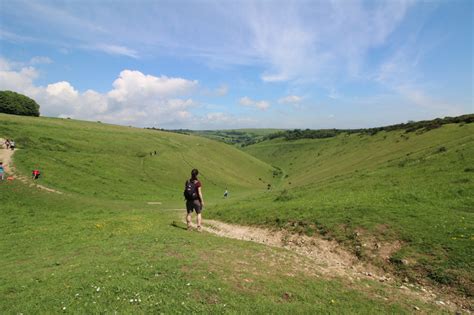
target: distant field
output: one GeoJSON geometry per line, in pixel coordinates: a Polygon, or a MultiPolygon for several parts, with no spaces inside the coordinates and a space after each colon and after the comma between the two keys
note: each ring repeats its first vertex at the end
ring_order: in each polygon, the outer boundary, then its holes
{"type": "Polygon", "coordinates": [[[390,255],[390,264],[379,263],[413,280],[429,278],[435,283],[454,286],[469,296],[473,296],[474,242],[474,124],[449,124],[437,129],[425,132],[383,131],[374,135],[354,134],[342,134],[332,138],[288,141],[281,139],[266,141],[243,148],[247,152],[279,169],[273,176],[281,181],[269,191],[227,204],[222,204],[211,210],[212,217],[232,222],[282,227],[309,234],[317,233],[329,238],[334,238],[347,245],[362,259],[372,259],[377,253],[375,245],[379,243],[398,244],[390,255]]]}
{"type": "Polygon", "coordinates": [[[267,136],[283,131],[282,129],[268,129],[250,129],[208,130],[174,130],[173,132],[188,134],[192,134],[219,141],[235,145],[239,147],[245,146],[251,144],[261,141],[267,136]]]}

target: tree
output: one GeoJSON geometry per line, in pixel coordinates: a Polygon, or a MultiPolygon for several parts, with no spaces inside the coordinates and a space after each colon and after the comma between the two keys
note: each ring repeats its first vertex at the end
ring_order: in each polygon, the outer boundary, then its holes
{"type": "Polygon", "coordinates": [[[32,116],[40,116],[39,110],[40,106],[32,99],[24,95],[11,91],[0,91],[0,113],[4,113],[17,115],[32,116]]]}

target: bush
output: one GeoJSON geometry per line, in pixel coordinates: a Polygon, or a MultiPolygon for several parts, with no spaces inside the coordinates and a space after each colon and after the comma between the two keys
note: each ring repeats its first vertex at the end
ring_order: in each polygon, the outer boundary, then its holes
{"type": "Polygon", "coordinates": [[[24,95],[15,92],[9,91],[0,91],[0,112],[2,113],[18,115],[31,116],[36,116],[36,117],[40,115],[39,110],[40,106],[32,99],[24,95]]]}

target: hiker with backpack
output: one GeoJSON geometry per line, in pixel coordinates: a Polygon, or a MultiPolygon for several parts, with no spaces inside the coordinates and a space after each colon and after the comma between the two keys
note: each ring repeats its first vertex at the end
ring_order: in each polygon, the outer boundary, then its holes
{"type": "Polygon", "coordinates": [[[184,196],[186,200],[186,204],[187,214],[186,219],[188,231],[191,229],[192,213],[195,210],[197,214],[197,227],[198,231],[201,231],[202,225],[202,218],[201,213],[204,206],[204,202],[201,188],[201,184],[197,177],[199,173],[197,169],[193,169],[191,173],[191,178],[186,181],[185,185],[184,196]]]}
{"type": "Polygon", "coordinates": [[[10,140],[8,139],[6,139],[4,143],[7,150],[10,149],[10,140]]]}

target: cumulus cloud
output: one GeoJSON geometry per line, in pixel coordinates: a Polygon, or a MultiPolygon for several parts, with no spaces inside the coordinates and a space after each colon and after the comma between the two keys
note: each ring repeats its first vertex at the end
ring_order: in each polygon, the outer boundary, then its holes
{"type": "Polygon", "coordinates": [[[245,96],[246,97],[242,97],[239,101],[239,104],[243,106],[250,107],[254,107],[259,109],[263,111],[267,110],[271,105],[269,101],[263,100],[257,101],[245,96]]]}
{"type": "Polygon", "coordinates": [[[279,104],[284,104],[295,105],[301,103],[302,99],[304,99],[300,96],[294,95],[288,95],[288,96],[280,98],[278,101],[279,104]]]}
{"type": "Polygon", "coordinates": [[[0,90],[10,90],[25,94],[36,100],[41,106],[41,114],[47,116],[76,118],[90,120],[98,120],[106,122],[142,126],[155,126],[172,125],[189,121],[193,118],[189,110],[197,105],[189,96],[198,85],[198,81],[162,76],[145,75],[139,71],[123,70],[112,84],[113,88],[104,94],[93,90],[79,91],[67,81],[52,83],[45,86],[35,86],[35,80],[38,76],[38,72],[34,67],[28,66],[21,67],[16,63],[0,58],[0,90]]]}

